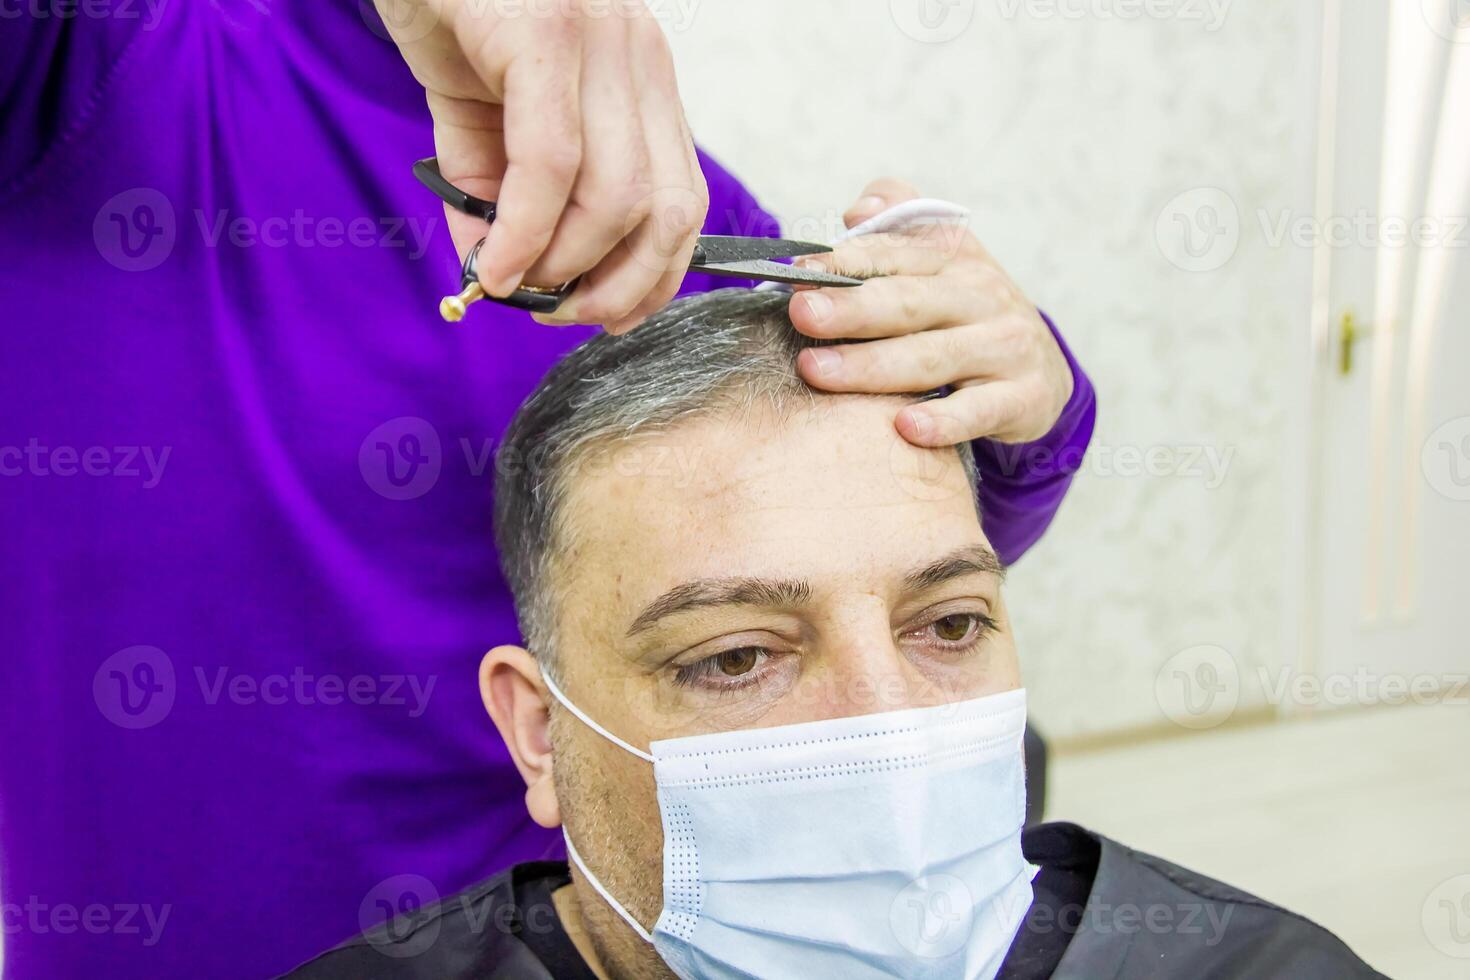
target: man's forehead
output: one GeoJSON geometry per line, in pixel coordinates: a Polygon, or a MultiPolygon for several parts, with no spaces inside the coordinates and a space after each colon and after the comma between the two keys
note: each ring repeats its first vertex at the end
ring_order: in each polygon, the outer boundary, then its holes
{"type": "Polygon", "coordinates": [[[985,544],[975,509],[971,481],[954,449],[924,450],[905,443],[892,426],[898,399],[853,396],[823,399],[813,408],[782,412],[755,409],[694,419],[678,426],[606,448],[594,465],[579,466],[563,508],[567,547],[561,572],[612,575],[635,592],[653,588],[672,579],[801,574],[819,576],[858,562],[899,573],[919,562],[937,559],[958,547],[985,544]]]}

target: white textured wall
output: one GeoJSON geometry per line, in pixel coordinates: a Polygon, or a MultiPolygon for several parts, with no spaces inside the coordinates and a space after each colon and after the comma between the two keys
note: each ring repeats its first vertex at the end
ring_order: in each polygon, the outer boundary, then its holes
{"type": "MultiPolygon", "coordinates": [[[[1284,554],[1288,412],[1307,306],[1310,258],[1304,251],[1270,247],[1258,216],[1309,211],[1318,44],[1316,4],[1254,0],[1149,0],[1146,13],[1140,0],[802,0],[662,0],[693,129],[789,226],[807,236],[832,223],[870,177],[891,172],[975,210],[974,228],[1038,303],[1054,315],[1098,386],[1102,407],[1095,456],[1044,542],[1013,571],[1010,588],[1036,716],[1052,735],[1075,736],[1161,724],[1155,679],[1172,654],[1198,644],[1223,645],[1241,666],[1243,707],[1259,699],[1253,666],[1283,662],[1284,554]],[[1218,270],[1185,272],[1167,259],[1155,233],[1160,214],[1176,195],[1210,185],[1224,189],[1239,207],[1239,249],[1218,270]],[[1113,454],[1123,447],[1196,447],[1230,462],[1218,487],[1207,475],[1126,476],[1113,454]],[[910,36],[923,3],[947,39],[922,41],[910,36]]],[[[1187,218],[1211,198],[1196,192],[1180,204],[1187,218]]]]}

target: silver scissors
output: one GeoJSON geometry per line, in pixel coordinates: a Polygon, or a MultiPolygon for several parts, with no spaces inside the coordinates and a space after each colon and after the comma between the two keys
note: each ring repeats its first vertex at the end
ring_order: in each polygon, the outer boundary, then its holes
{"type": "MultiPolygon", "coordinates": [[[[688,269],[717,276],[819,286],[860,286],[860,279],[792,266],[774,260],[830,252],[832,246],[775,238],[715,235],[699,236],[688,269]]],[[[476,262],[484,237],[471,248],[464,261],[459,293],[442,298],[438,311],[446,321],[455,322],[463,318],[468,304],[484,299],[533,312],[553,312],[576,287],[577,279],[556,287],[539,287],[522,284],[505,298],[487,296],[479,284],[476,262]]],[[[451,208],[491,223],[495,220],[496,204],[469,194],[444,179],[435,157],[418,160],[413,167],[415,177],[451,208]]]]}

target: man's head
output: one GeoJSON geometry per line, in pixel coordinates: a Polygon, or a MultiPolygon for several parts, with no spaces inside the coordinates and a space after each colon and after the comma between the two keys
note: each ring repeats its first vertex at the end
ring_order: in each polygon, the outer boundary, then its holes
{"type": "MultiPolygon", "coordinates": [[[[935,705],[1017,688],[1018,670],[1000,591],[1000,568],[980,527],[969,448],[934,450],[910,446],[893,427],[897,409],[921,396],[829,395],[808,389],[793,370],[797,352],[813,343],[791,329],[783,294],[727,290],[675,303],[624,337],[598,336],[554,367],[517,415],[497,462],[496,534],[530,651],[500,646],[485,657],[481,679],[485,701],[528,784],[527,807],[543,826],[565,823],[582,856],[634,916],[651,925],[661,907],[661,826],[651,766],[602,739],[550,700],[539,673],[548,670],[571,699],[612,733],[638,747],[666,738],[935,705]]],[[[658,960],[578,881],[580,904],[602,960],[628,971],[652,969],[658,960]]]]}

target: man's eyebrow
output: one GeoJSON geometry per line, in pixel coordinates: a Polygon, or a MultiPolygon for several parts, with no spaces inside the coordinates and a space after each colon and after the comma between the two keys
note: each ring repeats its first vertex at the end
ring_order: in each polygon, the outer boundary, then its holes
{"type": "Polygon", "coordinates": [[[812,591],[808,583],[801,581],[748,578],[700,579],[679,585],[660,596],[642,610],[626,632],[630,636],[647,629],[660,619],[675,613],[697,608],[719,605],[795,606],[809,602],[812,591]]]}
{"type": "Polygon", "coordinates": [[[1005,566],[991,549],[982,545],[974,545],[961,548],[942,558],[905,575],[905,584],[910,591],[918,591],[936,586],[959,576],[977,573],[993,574],[1004,578],[1005,566]]]}

